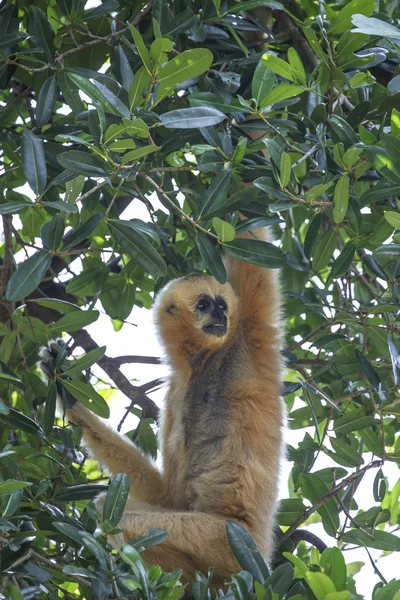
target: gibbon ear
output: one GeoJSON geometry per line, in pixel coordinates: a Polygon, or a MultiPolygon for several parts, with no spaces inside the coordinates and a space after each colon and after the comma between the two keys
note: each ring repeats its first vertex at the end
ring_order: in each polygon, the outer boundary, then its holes
{"type": "Polygon", "coordinates": [[[167,307],[167,312],[172,316],[176,316],[178,310],[176,306],[177,305],[171,305],[168,309],[167,307]]]}

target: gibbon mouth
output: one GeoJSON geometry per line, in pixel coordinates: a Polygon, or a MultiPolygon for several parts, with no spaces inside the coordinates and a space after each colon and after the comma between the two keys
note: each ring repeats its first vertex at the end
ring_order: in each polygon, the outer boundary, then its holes
{"type": "Polygon", "coordinates": [[[210,324],[203,327],[203,331],[206,333],[217,336],[217,337],[221,337],[225,335],[227,331],[227,327],[226,323],[213,323],[215,324],[210,324]]]}

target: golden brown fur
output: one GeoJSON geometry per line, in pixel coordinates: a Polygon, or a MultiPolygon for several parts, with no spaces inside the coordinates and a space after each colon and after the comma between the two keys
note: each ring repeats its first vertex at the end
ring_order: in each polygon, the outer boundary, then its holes
{"type": "Polygon", "coordinates": [[[205,572],[209,566],[215,567],[215,583],[220,584],[240,569],[227,542],[225,527],[227,519],[235,519],[249,529],[267,558],[272,555],[272,532],[277,496],[277,482],[282,446],[282,428],[283,412],[281,398],[282,359],[280,354],[281,338],[277,276],[275,272],[227,258],[228,283],[222,285],[209,276],[189,277],[173,281],[160,293],[155,305],[155,318],[171,373],[161,429],[162,473],[130,443],[111,430],[93,414],[78,403],[67,414],[70,421],[83,427],[85,442],[95,455],[112,473],[125,472],[131,479],[131,496],[120,524],[125,541],[141,535],[150,527],[164,528],[169,534],[168,540],[159,546],[145,550],[143,556],[147,564],[159,563],[166,570],[182,567],[186,579],[192,579],[197,568],[205,572]],[[200,294],[225,298],[227,305],[228,326],[226,335],[220,337],[203,333],[204,318],[195,307],[200,294]]]}

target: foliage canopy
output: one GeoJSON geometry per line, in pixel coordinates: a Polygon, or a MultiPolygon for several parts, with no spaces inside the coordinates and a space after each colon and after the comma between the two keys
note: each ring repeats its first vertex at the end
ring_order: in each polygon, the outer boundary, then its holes
{"type": "MultiPolygon", "coordinates": [[[[66,333],[76,358],[64,364],[63,387],[102,417],[108,417],[107,390],[95,390],[90,368],[96,364],[130,401],[129,410],[141,419],[131,438],[155,457],[157,407],[148,395],[158,381],[138,388],[119,371],[124,358],[110,358],[85,329],[105,311],[122,337],[133,306],[151,308],[153,294],[171,278],[204,269],[222,282],[226,279],[222,252],[264,267],[281,268],[287,329],[286,352],[288,367],[285,395],[291,428],[305,433],[300,443],[287,449],[291,463],[290,497],[282,501],[278,515],[283,537],[272,576],[248,535],[233,523],[228,525],[230,539],[243,571],[234,577],[227,598],[358,600],[353,576],[360,564],[345,565],[342,550],[358,546],[389,552],[400,551],[400,481],[388,487],[384,469],[388,463],[400,464],[399,338],[400,188],[400,11],[395,0],[313,1],[158,0],[148,1],[107,0],[87,9],[85,0],[5,2],[0,7],[0,129],[3,169],[0,205],[4,234],[0,288],[0,570],[0,596],[14,598],[132,598],[178,600],[183,594],[178,572],[168,575],[155,565],[148,574],[139,555],[142,548],[165,540],[165,533],[154,529],[113,555],[104,536],[95,534],[96,512],[91,500],[108,482],[80,447],[80,435],[55,417],[55,385],[42,383],[37,367],[39,345],[66,333]],[[312,539],[321,553],[299,539],[300,525],[319,521],[330,538],[331,549],[312,539]],[[360,510],[356,490],[369,468],[377,471],[368,510],[360,510]],[[273,226],[277,244],[235,238],[237,233],[264,225],[273,226]],[[134,216],[139,205],[148,211],[147,221],[134,216]],[[320,468],[320,457],[328,458],[332,468],[320,468]],[[237,209],[246,219],[238,223],[237,209]]],[[[128,487],[127,477],[121,474],[113,479],[100,523],[104,535],[117,529],[128,487]]],[[[373,592],[373,600],[400,599],[400,580],[386,582],[374,565],[379,582],[373,592]]],[[[201,574],[192,587],[195,600],[207,598],[209,583],[201,574]]]]}

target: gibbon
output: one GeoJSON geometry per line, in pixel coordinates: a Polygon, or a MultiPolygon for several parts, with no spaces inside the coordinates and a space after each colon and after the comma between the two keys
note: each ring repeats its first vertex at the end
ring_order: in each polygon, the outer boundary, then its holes
{"type": "MultiPolygon", "coordinates": [[[[161,420],[161,447],[164,468],[160,471],[130,441],[114,431],[78,401],[65,410],[69,422],[82,428],[84,442],[94,456],[113,474],[125,472],[131,480],[130,496],[123,516],[118,526],[122,531],[114,545],[134,539],[154,527],[166,530],[170,536],[162,544],[146,549],[142,555],[147,565],[159,564],[167,571],[182,567],[185,581],[193,580],[196,570],[204,572],[211,566],[215,568],[213,583],[219,586],[240,569],[227,540],[226,521],[232,519],[248,528],[265,557],[270,559],[273,548],[273,528],[277,499],[279,465],[282,452],[283,406],[281,396],[283,359],[280,352],[282,333],[277,272],[226,257],[228,282],[223,285],[210,276],[195,274],[171,281],[159,294],[155,303],[155,320],[171,371],[165,409],[161,420]]],[[[265,238],[263,230],[257,230],[257,238],[265,238]]],[[[100,508],[104,502],[104,496],[97,501],[100,508]]]]}

